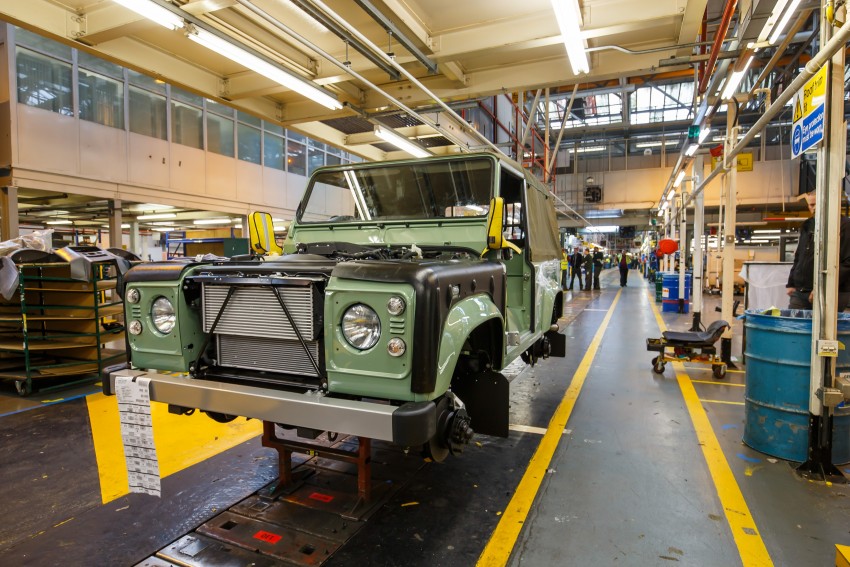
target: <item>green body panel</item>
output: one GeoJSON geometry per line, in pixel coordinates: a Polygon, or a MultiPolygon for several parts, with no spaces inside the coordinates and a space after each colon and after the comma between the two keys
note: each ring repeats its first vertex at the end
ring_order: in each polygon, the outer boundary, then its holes
{"type": "Polygon", "coordinates": [[[135,368],[154,369],[165,371],[186,372],[191,364],[196,358],[206,335],[202,331],[202,325],[200,311],[187,305],[181,292],[182,280],[169,281],[145,282],[134,283],[131,287],[139,290],[142,299],[136,304],[125,303],[125,320],[128,322],[136,318],[142,322],[143,330],[139,336],[127,333],[132,363],[135,368]],[[150,317],[151,306],[156,299],[161,296],[169,299],[174,306],[177,316],[177,324],[169,334],[163,335],[155,330],[150,317]]]}
{"type": "Polygon", "coordinates": [[[409,382],[411,371],[410,362],[413,351],[413,325],[415,310],[415,301],[413,289],[410,285],[344,280],[332,277],[326,290],[324,311],[325,353],[329,392],[408,401],[414,401],[409,382]],[[362,352],[348,344],[341,332],[341,320],[346,309],[357,302],[368,305],[379,315],[381,323],[381,337],[373,348],[362,352]],[[400,316],[392,316],[387,312],[386,303],[391,296],[403,297],[407,306],[400,316]],[[397,336],[406,342],[407,350],[402,356],[394,357],[387,353],[387,342],[397,336]]]}
{"type": "Polygon", "coordinates": [[[422,399],[433,399],[440,396],[449,388],[457,362],[463,350],[465,341],[476,328],[488,321],[495,319],[502,323],[502,315],[487,294],[483,294],[462,300],[452,307],[443,330],[439,348],[438,361],[439,372],[434,394],[422,399]]]}

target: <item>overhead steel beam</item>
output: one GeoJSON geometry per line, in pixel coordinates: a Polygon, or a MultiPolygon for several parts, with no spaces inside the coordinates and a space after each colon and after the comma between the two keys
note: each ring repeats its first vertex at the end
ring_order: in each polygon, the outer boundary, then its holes
{"type": "Polygon", "coordinates": [[[388,74],[394,80],[398,80],[400,76],[399,72],[383,62],[383,60],[356,38],[349,33],[315,6],[308,0],[289,0],[294,4],[358,52],[374,65],[388,74]]]}
{"type": "Polygon", "coordinates": [[[354,1],[390,34],[395,37],[398,42],[433,74],[437,72],[437,64],[427,56],[389,19],[374,6],[370,0],[356,0],[354,1]]]}

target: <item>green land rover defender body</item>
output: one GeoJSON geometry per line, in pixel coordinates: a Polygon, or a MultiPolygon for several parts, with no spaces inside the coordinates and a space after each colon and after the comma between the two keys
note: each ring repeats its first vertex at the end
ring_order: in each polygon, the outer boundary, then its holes
{"type": "Polygon", "coordinates": [[[539,181],[510,162],[490,154],[467,154],[423,159],[330,166],[314,171],[279,255],[256,255],[209,261],[182,260],[141,264],[128,271],[123,282],[130,367],[113,371],[103,388],[111,394],[116,376],[148,376],[152,400],[168,403],[172,412],[187,413],[199,408],[218,421],[246,415],[305,432],[331,431],[390,441],[405,447],[420,447],[436,461],[461,450],[474,433],[508,436],[509,383],[500,371],[519,356],[531,363],[551,355],[565,356],[565,336],[557,332],[563,297],[559,282],[561,256],[553,197],[539,181]]]}

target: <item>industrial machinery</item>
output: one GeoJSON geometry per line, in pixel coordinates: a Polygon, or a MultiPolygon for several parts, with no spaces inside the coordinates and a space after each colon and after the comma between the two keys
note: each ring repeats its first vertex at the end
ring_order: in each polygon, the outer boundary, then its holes
{"type": "Polygon", "coordinates": [[[715,345],[717,341],[729,326],[728,322],[720,319],[710,324],[706,330],[701,332],[687,331],[664,331],[660,339],[647,338],[647,350],[659,353],[652,361],[654,372],[661,374],[665,369],[667,362],[688,362],[711,365],[714,377],[721,380],[726,376],[727,366],[717,354],[715,345]]]}

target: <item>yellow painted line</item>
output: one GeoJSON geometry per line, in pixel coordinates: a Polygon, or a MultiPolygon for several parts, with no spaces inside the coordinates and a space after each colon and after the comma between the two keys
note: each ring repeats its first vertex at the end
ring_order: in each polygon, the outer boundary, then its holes
{"type": "Polygon", "coordinates": [[[836,544],[836,554],[835,567],[850,567],[850,547],[842,545],[836,544]]]}
{"type": "Polygon", "coordinates": [[[692,378],[691,382],[694,383],[707,384],[723,386],[741,387],[745,387],[745,384],[740,384],[728,382],[718,381],[694,380],[692,378]]]}
{"type": "MultiPolygon", "coordinates": [[[[168,413],[166,404],[152,402],[152,413],[154,436],[161,477],[166,477],[233,447],[262,433],[262,421],[239,418],[227,424],[219,424],[197,410],[192,416],[182,416],[168,413]]],[[[117,398],[97,393],[86,397],[93,438],[102,498],[104,504],[129,493],[127,472],[120,432],[117,398]]]]}
{"type": "MultiPolygon", "coordinates": [[[[772,566],[773,562],[767,550],[744,498],[703,407],[683,365],[674,361],[673,368],[705,459],[744,567],[772,566]]],[[[663,332],[666,326],[655,304],[650,301],[659,329],[663,332]]]]}
{"type": "Polygon", "coordinates": [[[480,567],[502,566],[506,564],[515,545],[525,521],[557,447],[584,383],[591,365],[622,292],[620,288],[575,373],[569,387],[550,421],[546,431],[510,501],[477,563],[480,567]]]}
{"type": "Polygon", "coordinates": [[[737,405],[741,406],[745,405],[744,402],[730,401],[721,400],[707,399],[699,399],[700,402],[705,403],[727,404],[728,405],[737,405]]]}

